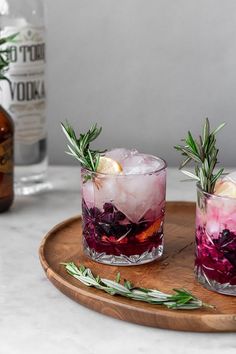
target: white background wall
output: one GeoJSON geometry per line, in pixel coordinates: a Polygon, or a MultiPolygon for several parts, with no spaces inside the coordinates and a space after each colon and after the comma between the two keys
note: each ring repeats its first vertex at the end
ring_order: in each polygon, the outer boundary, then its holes
{"type": "Polygon", "coordinates": [[[204,117],[208,116],[214,126],[223,121],[229,123],[219,137],[219,145],[222,149],[221,158],[225,165],[236,166],[235,150],[236,144],[236,0],[46,0],[47,6],[48,36],[48,114],[49,150],[51,163],[75,163],[64,154],[65,140],[60,129],[59,122],[68,119],[73,125],[81,130],[86,130],[94,121],[103,126],[103,133],[97,144],[98,147],[135,147],[143,151],[164,157],[170,166],[178,164],[179,156],[172,148],[185,134],[188,129],[198,133],[204,117]]]}

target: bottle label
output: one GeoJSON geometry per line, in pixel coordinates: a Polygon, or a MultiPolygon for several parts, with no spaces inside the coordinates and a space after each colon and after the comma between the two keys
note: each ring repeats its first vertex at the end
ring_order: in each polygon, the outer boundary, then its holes
{"type": "Polygon", "coordinates": [[[7,36],[14,33],[19,33],[12,43],[7,44],[10,50],[8,56],[10,63],[9,69],[5,75],[10,79],[11,83],[3,80],[1,84],[2,88],[2,102],[4,107],[11,115],[14,120],[15,126],[15,137],[16,143],[33,144],[46,137],[46,122],[45,105],[46,101],[45,94],[45,31],[44,27],[25,26],[24,28],[5,27],[2,32],[2,36],[7,36]]]}
{"type": "Polygon", "coordinates": [[[0,144],[0,173],[9,174],[11,174],[13,171],[13,140],[11,136],[10,138],[9,138],[0,144]]]}

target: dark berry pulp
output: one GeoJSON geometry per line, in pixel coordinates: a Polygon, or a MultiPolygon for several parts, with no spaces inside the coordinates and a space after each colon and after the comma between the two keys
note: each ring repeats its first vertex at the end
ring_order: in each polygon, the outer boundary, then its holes
{"type": "Polygon", "coordinates": [[[236,285],[236,234],[232,232],[228,229],[224,229],[218,236],[217,238],[210,237],[207,234],[205,227],[198,226],[196,232],[196,265],[197,271],[203,272],[208,279],[216,281],[221,284],[225,284],[236,285]]]}
{"type": "Polygon", "coordinates": [[[145,215],[138,223],[133,223],[120,211],[111,203],[105,203],[103,206],[103,210],[101,210],[96,207],[88,208],[84,200],[82,200],[83,226],[83,232],[84,240],[90,249],[100,253],[117,256],[124,255],[129,256],[136,255],[140,255],[146,252],[151,252],[153,248],[156,248],[162,245],[163,241],[163,229],[164,209],[158,219],[154,220],[149,220],[145,219],[145,215]]]}

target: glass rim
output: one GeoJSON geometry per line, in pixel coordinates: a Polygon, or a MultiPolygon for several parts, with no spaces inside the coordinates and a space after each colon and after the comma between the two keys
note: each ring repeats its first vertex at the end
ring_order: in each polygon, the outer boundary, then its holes
{"type": "Polygon", "coordinates": [[[202,193],[208,197],[212,197],[211,198],[213,197],[217,199],[224,199],[234,201],[236,202],[236,197],[222,196],[215,194],[204,191],[201,187],[199,183],[196,183],[197,190],[198,190],[202,193]]]}
{"type": "Polygon", "coordinates": [[[91,174],[93,174],[99,176],[115,178],[121,178],[139,176],[152,175],[156,173],[158,173],[166,169],[167,168],[167,164],[165,160],[163,158],[155,156],[155,155],[148,154],[144,154],[146,155],[154,158],[161,161],[161,165],[159,168],[152,171],[147,172],[143,173],[139,173],[133,174],[135,173],[129,174],[114,174],[104,173],[100,172],[92,171],[90,169],[83,167],[81,167],[81,171],[86,171],[91,174]]]}

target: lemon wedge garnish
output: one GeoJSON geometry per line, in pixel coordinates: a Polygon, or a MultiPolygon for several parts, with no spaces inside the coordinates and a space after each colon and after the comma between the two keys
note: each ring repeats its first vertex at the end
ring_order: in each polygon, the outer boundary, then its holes
{"type": "Polygon", "coordinates": [[[236,196],[236,184],[228,180],[224,180],[226,181],[220,181],[217,183],[216,184],[214,194],[218,195],[219,196],[226,197],[230,197],[235,198],[236,196]]]}
{"type": "Polygon", "coordinates": [[[123,171],[122,167],[119,162],[116,161],[108,157],[102,156],[101,156],[99,160],[99,163],[97,168],[97,172],[106,174],[115,175],[120,173],[123,171]]]}

